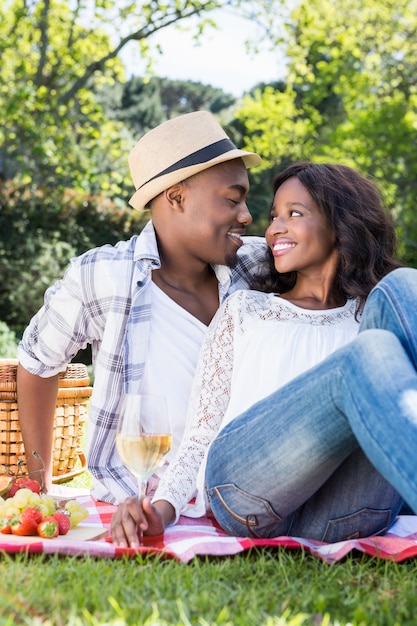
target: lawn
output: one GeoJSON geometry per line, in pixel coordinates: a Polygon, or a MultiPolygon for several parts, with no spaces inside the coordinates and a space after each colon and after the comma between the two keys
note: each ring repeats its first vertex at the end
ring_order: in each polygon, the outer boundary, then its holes
{"type": "MultiPolygon", "coordinates": [[[[0,626],[32,625],[37,626],[215,626],[351,626],[415,625],[417,621],[417,559],[401,563],[383,561],[361,554],[352,554],[343,561],[329,565],[303,551],[275,550],[256,550],[236,556],[221,558],[195,558],[189,565],[148,555],[117,561],[101,559],[20,554],[0,556],[0,626]]],[[[89,472],[85,472],[66,486],[91,487],[89,472]]]]}
{"type": "Polygon", "coordinates": [[[118,561],[84,558],[35,555],[2,556],[0,562],[2,582],[0,594],[0,624],[5,625],[108,625],[185,626],[191,624],[202,625],[282,626],[315,625],[415,625],[417,604],[416,594],[417,560],[398,564],[381,561],[361,555],[330,566],[300,551],[258,551],[221,559],[195,559],[187,565],[152,557],[118,561]]]}

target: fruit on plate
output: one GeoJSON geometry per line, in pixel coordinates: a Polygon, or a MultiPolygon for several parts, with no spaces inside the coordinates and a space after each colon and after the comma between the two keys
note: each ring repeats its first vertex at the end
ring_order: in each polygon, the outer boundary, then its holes
{"type": "Polygon", "coordinates": [[[76,526],[88,516],[88,510],[81,506],[81,504],[76,500],[70,500],[65,504],[65,508],[70,514],[71,529],[76,526]]]}
{"type": "Polygon", "coordinates": [[[11,534],[11,524],[12,516],[0,516],[0,533],[3,534],[11,534]]]}
{"type": "Polygon", "coordinates": [[[66,535],[70,529],[71,525],[70,514],[67,510],[58,510],[53,514],[53,518],[57,520],[59,533],[61,535],[66,535]]]}
{"type": "Polygon", "coordinates": [[[25,517],[23,513],[13,517],[10,522],[11,530],[12,534],[20,536],[29,536],[37,534],[37,528],[38,524],[35,520],[35,518],[30,515],[26,516],[25,517]]]}
{"type": "Polygon", "coordinates": [[[59,529],[58,522],[54,517],[50,516],[43,519],[37,526],[37,533],[41,538],[50,539],[57,537],[59,533],[59,529]]]}
{"type": "Polygon", "coordinates": [[[8,491],[8,497],[13,497],[20,489],[25,488],[31,490],[32,492],[40,494],[41,487],[39,482],[26,476],[23,476],[13,480],[13,483],[8,491]]]}
{"type": "Polygon", "coordinates": [[[42,521],[43,517],[42,513],[35,507],[30,507],[25,508],[20,515],[22,520],[26,520],[29,519],[33,520],[36,524],[40,523],[42,521]]]}
{"type": "Polygon", "coordinates": [[[22,487],[14,495],[0,502],[0,534],[13,534],[21,536],[39,535],[43,538],[52,538],[59,534],[64,535],[68,533],[70,529],[74,528],[82,521],[88,517],[88,510],[75,499],[66,501],[65,505],[51,496],[34,492],[27,488],[22,487]],[[49,525],[43,524],[44,520],[49,520],[49,525]],[[58,531],[55,535],[55,525],[58,531]]]}

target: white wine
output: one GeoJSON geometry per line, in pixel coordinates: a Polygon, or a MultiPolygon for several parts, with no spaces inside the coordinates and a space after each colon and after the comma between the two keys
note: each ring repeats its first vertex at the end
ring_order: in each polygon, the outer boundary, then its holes
{"type": "Polygon", "coordinates": [[[123,462],[135,476],[144,480],[150,477],[163,463],[165,457],[171,448],[172,438],[172,434],[155,434],[131,435],[117,434],[116,439],[116,446],[119,454],[123,462]]]}

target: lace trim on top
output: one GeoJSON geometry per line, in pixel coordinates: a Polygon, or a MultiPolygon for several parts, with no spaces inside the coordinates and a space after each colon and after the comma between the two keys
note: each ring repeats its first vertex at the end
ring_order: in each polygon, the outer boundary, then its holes
{"type": "Polygon", "coordinates": [[[202,345],[188,407],[186,429],[183,442],[175,459],[170,465],[159,485],[154,500],[164,499],[170,502],[176,510],[177,520],[182,508],[195,496],[197,474],[208,447],[219,431],[229,401],[233,362],[234,340],[240,335],[255,321],[262,320],[273,323],[279,321],[283,323],[316,325],[326,327],[348,323],[352,324],[357,304],[356,300],[349,300],[343,307],[322,311],[302,309],[283,299],[270,294],[242,289],[231,295],[217,312],[208,330],[202,345]]]}

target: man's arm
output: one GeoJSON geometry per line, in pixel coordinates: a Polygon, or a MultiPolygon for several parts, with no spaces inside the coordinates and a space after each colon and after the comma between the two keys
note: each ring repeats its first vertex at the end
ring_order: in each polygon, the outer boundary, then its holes
{"type": "MultiPolygon", "coordinates": [[[[52,458],[53,426],[58,390],[58,374],[49,378],[43,378],[29,373],[19,362],[17,372],[17,390],[19,421],[26,453],[27,467],[29,472],[38,472],[42,467],[42,461],[46,469],[44,478],[46,490],[50,490],[52,483],[52,458]],[[32,455],[35,450],[42,460],[32,455]]],[[[41,482],[42,475],[34,473],[31,477],[41,482]]]]}

